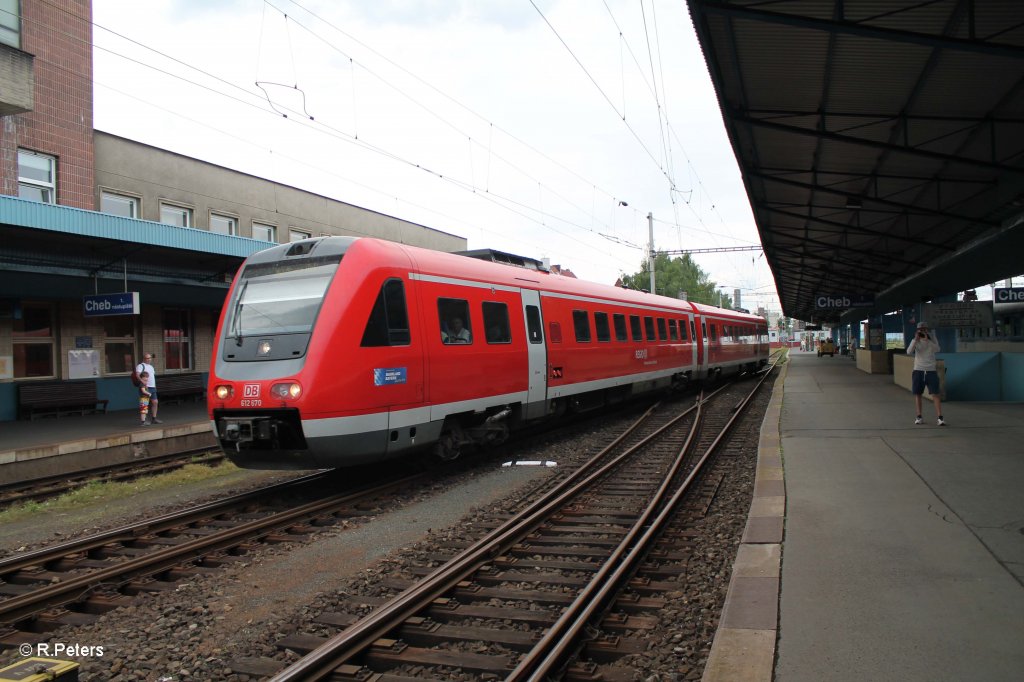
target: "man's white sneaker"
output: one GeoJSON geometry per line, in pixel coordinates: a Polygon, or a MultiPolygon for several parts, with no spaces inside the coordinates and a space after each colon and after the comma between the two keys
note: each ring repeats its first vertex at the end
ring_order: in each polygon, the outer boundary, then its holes
{"type": "Polygon", "coordinates": [[[940,426],[945,426],[946,424],[944,418],[940,416],[937,420],[937,425],[940,426]]]}
{"type": "Polygon", "coordinates": [[[917,416],[914,422],[915,426],[916,425],[924,424],[922,416],[917,416]]]}

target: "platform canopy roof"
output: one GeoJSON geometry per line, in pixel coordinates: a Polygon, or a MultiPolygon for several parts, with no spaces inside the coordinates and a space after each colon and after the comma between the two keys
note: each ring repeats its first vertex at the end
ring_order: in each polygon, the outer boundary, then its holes
{"type": "Polygon", "coordinates": [[[1001,0],[687,0],[785,314],[798,319],[849,322],[904,306],[1024,274],[1024,2],[1001,0]],[[816,308],[818,296],[874,296],[874,307],[854,310],[816,308]]]}

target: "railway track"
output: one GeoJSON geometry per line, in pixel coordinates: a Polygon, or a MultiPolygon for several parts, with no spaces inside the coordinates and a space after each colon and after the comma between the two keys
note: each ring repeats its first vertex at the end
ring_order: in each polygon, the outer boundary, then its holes
{"type": "Polygon", "coordinates": [[[354,480],[351,473],[343,485],[331,472],[321,472],[117,529],[0,560],[0,649],[44,641],[50,632],[64,625],[80,625],[92,622],[103,613],[131,603],[134,594],[171,589],[177,580],[210,571],[249,552],[257,544],[295,541],[321,527],[367,513],[374,500],[430,478],[437,473],[420,473],[374,482],[354,480]],[[315,496],[312,502],[295,502],[315,496]],[[324,493],[341,487],[343,492],[324,493]]]}
{"type": "Polygon", "coordinates": [[[310,630],[344,629],[331,637],[295,633],[275,643],[279,649],[304,654],[299,661],[283,669],[280,659],[236,660],[232,668],[241,675],[272,676],[273,682],[330,679],[378,679],[398,682],[407,678],[445,678],[458,674],[483,679],[533,680],[545,678],[631,680],[636,672],[627,662],[644,648],[643,633],[655,627],[667,592],[678,588],[688,569],[688,524],[706,511],[724,474],[708,473],[719,447],[757,388],[740,398],[725,387],[678,414],[651,411],[592,460],[542,496],[522,505],[506,520],[480,524],[477,540],[451,543],[451,554],[434,557],[442,566],[387,581],[394,597],[353,596],[351,607],[321,614],[310,630]]]}
{"type": "Polygon", "coordinates": [[[124,482],[179,469],[189,464],[217,465],[224,460],[223,452],[218,449],[203,448],[193,450],[138,459],[128,462],[89,469],[71,473],[64,473],[0,485],[0,511],[15,504],[50,499],[78,489],[95,482],[124,482]]]}

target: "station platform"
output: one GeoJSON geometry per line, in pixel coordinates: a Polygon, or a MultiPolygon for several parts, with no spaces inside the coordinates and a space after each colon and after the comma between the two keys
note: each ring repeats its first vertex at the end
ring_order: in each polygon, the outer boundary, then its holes
{"type": "Polygon", "coordinates": [[[127,461],[138,456],[161,454],[163,449],[213,446],[215,442],[204,402],[187,402],[165,405],[162,400],[158,415],[163,423],[140,427],[138,410],[113,411],[102,414],[80,416],[44,417],[38,419],[0,422],[0,483],[41,477],[127,461]]]}
{"type": "Polygon", "coordinates": [[[823,357],[793,349],[778,381],[762,428],[754,498],[716,638],[703,678],[704,682],[796,682],[1024,680],[1024,404],[957,402],[942,404],[948,426],[937,426],[933,405],[925,399],[924,425],[915,425],[913,395],[894,384],[892,375],[863,373],[847,357],[823,357]]]}

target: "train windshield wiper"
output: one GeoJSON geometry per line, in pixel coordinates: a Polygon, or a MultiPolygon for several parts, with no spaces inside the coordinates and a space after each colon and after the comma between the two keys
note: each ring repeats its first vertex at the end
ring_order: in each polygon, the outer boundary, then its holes
{"type": "Polygon", "coordinates": [[[241,290],[238,295],[235,306],[232,312],[232,332],[237,346],[242,347],[243,343],[241,317],[242,312],[244,295],[250,282],[247,279],[243,284],[241,290]]]}

